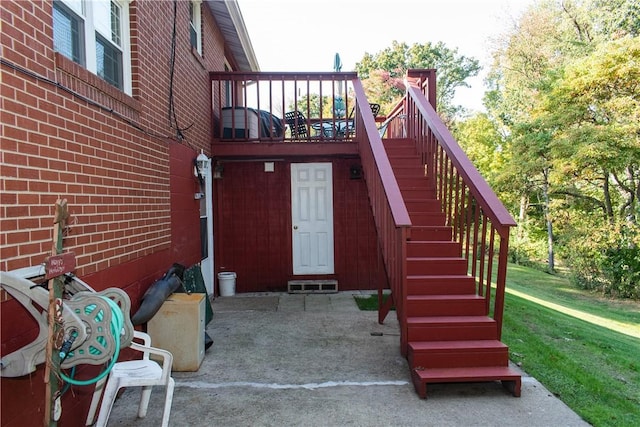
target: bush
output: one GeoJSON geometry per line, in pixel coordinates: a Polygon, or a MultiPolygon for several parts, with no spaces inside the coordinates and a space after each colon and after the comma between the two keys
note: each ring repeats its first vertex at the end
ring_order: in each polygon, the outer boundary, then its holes
{"type": "Polygon", "coordinates": [[[610,245],[604,252],[602,266],[603,273],[610,283],[609,293],[625,298],[629,298],[640,299],[640,237],[639,226],[632,224],[618,228],[615,238],[610,239],[610,245]]]}
{"type": "Polygon", "coordinates": [[[508,254],[509,262],[533,268],[544,271],[548,269],[546,258],[547,254],[547,249],[544,241],[534,241],[527,237],[520,238],[516,237],[510,241],[508,254]]]}
{"type": "Polygon", "coordinates": [[[608,296],[624,298],[640,299],[640,231],[638,225],[631,223],[623,223],[607,228],[603,231],[589,232],[573,230],[570,238],[565,238],[562,248],[563,256],[570,267],[572,282],[583,289],[594,290],[608,296]]]}

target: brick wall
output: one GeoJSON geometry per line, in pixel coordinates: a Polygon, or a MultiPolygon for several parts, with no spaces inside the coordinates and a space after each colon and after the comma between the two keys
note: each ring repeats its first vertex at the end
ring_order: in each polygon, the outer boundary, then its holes
{"type": "Polygon", "coordinates": [[[53,204],[58,197],[67,198],[75,222],[64,246],[76,251],[80,275],[85,275],[170,247],[169,144],[179,143],[193,150],[195,156],[200,148],[209,154],[210,128],[210,97],[208,71],[224,68],[223,39],[205,5],[203,9],[203,55],[192,52],[189,43],[187,2],[178,2],[173,94],[173,114],[169,115],[170,65],[173,6],[171,2],[131,2],[133,93],[131,97],[112,87],[96,76],[52,50],[51,2],[3,2],[3,57],[12,64],[30,71],[30,75],[3,64],[0,88],[2,96],[2,208],[0,218],[1,240],[0,269],[8,270],[40,263],[50,249],[53,204]]]}
{"type": "MultiPolygon", "coordinates": [[[[111,286],[122,287],[131,295],[134,310],[140,296],[175,260],[190,265],[199,261],[200,247],[199,234],[188,240],[183,234],[199,231],[199,202],[192,199],[197,186],[189,163],[201,149],[210,156],[211,125],[208,71],[224,69],[224,43],[213,18],[204,4],[202,9],[203,55],[192,51],[189,41],[189,6],[187,1],[178,1],[177,11],[174,67],[170,66],[173,22],[173,2],[131,1],[130,6],[133,91],[130,97],[53,50],[52,1],[4,2],[0,3],[2,57],[0,87],[0,116],[2,124],[0,146],[0,270],[5,271],[42,263],[51,250],[54,203],[59,198],[67,198],[72,216],[72,225],[64,242],[65,249],[75,251],[77,258],[77,274],[98,290],[111,286]]],[[[29,379],[2,379],[2,426],[39,425],[42,421],[44,391],[41,366],[29,379]],[[9,391],[30,396],[28,418],[24,419],[26,407],[4,398],[9,391]]],[[[2,355],[15,350],[17,336],[32,333],[35,323],[7,330],[3,327],[18,318],[20,307],[2,293],[2,355]]],[[[88,407],[88,396],[69,393],[63,400],[65,425],[78,425],[88,407]]]]}

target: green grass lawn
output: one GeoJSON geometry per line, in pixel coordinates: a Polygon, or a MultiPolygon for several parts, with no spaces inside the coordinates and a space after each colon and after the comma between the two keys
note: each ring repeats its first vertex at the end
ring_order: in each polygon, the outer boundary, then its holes
{"type": "MultiPolygon", "coordinates": [[[[378,294],[372,294],[367,296],[354,296],[355,301],[359,309],[363,311],[378,311],[378,294]]],[[[383,297],[385,302],[389,295],[387,294],[383,297]]],[[[396,310],[393,306],[391,310],[396,310]]]]}
{"type": "Polygon", "coordinates": [[[640,304],[636,302],[609,300],[575,289],[567,279],[520,266],[510,265],[507,277],[507,290],[502,340],[509,346],[511,359],[520,365],[524,371],[534,377],[588,422],[596,426],[625,426],[640,425],[640,339],[627,334],[637,335],[640,331],[640,304]],[[554,309],[509,293],[509,289],[561,306],[554,309]],[[595,325],[588,315],[597,316],[595,325]],[[581,313],[585,313],[588,321],[581,318],[581,313]],[[609,328],[612,323],[618,331],[609,328]],[[566,314],[570,309],[572,314],[566,314]]]}

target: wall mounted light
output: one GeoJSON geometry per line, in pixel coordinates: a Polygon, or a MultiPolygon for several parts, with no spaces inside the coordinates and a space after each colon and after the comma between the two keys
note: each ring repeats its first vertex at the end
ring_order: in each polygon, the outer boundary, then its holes
{"type": "Polygon", "coordinates": [[[201,153],[197,156],[195,160],[195,164],[197,172],[199,179],[202,183],[209,173],[209,158],[204,154],[201,149],[201,153]]]}
{"type": "Polygon", "coordinates": [[[361,165],[354,165],[350,166],[350,179],[354,180],[361,179],[362,177],[362,169],[361,165]]]}
{"type": "Polygon", "coordinates": [[[219,162],[215,164],[213,171],[213,179],[222,179],[223,177],[223,175],[224,167],[222,163],[219,162]]]}

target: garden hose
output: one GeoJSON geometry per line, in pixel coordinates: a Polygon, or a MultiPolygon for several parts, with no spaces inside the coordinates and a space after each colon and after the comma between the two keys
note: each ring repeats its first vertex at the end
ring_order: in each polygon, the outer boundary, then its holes
{"type": "MultiPolygon", "coordinates": [[[[118,359],[120,348],[120,337],[124,324],[124,316],[122,310],[112,299],[102,296],[101,298],[105,300],[111,308],[112,314],[110,325],[111,332],[115,340],[115,348],[114,353],[106,369],[94,378],[86,380],[77,380],[66,375],[62,372],[60,373],[63,380],[70,384],[82,386],[94,384],[106,376],[111,370],[118,359]]],[[[97,306],[92,304],[85,307],[85,314],[91,314],[97,306]]],[[[96,315],[97,320],[101,321],[103,317],[103,313],[101,309],[96,315]]],[[[102,344],[107,343],[103,336],[96,339],[102,344]]],[[[91,353],[96,352],[96,354],[100,351],[92,348],[90,351],[91,353]]],[[[64,358],[68,354],[60,354],[64,358]]]]}

